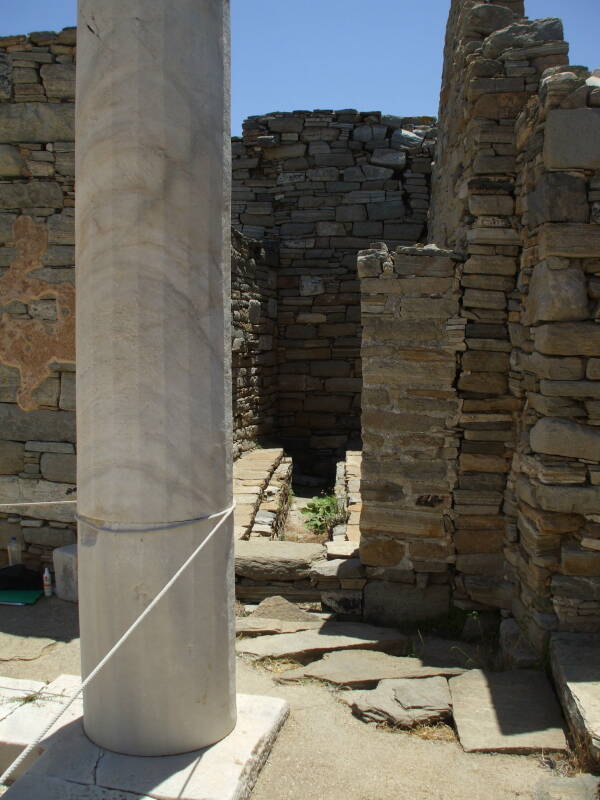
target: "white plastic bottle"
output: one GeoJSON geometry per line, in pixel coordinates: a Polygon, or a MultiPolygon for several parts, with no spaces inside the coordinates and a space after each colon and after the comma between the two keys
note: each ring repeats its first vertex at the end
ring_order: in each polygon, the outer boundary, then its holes
{"type": "Polygon", "coordinates": [[[20,543],[14,535],[10,540],[7,546],[9,565],[12,566],[17,565],[22,563],[22,548],[20,543]]]}
{"type": "Polygon", "coordinates": [[[47,597],[51,597],[53,593],[52,586],[52,580],[50,572],[49,567],[45,567],[43,574],[43,583],[44,595],[47,597]]]}

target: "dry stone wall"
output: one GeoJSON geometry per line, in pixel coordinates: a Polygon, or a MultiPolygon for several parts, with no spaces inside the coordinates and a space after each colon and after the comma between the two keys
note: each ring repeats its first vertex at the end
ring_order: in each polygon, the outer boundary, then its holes
{"type": "MultiPolygon", "coordinates": [[[[59,33],[42,33],[0,38],[0,503],[71,500],[76,478],[75,389],[74,105],[76,32],[72,27],[59,33]]],[[[236,455],[255,446],[257,441],[271,432],[277,379],[274,350],[277,311],[275,275],[265,263],[262,246],[235,232],[232,243],[232,278],[234,449],[236,455]]],[[[26,564],[35,568],[52,563],[52,549],[75,541],[74,504],[31,508],[26,515],[16,507],[0,515],[0,565],[5,557],[6,542],[15,535],[22,543],[26,564]]]]}
{"type": "MultiPolygon", "coordinates": [[[[67,29],[58,34],[42,33],[0,39],[0,501],[66,499],[75,482],[74,265],[74,83],[75,29],[67,29]]],[[[40,518],[3,514],[0,520],[0,549],[14,535],[22,542],[29,567],[51,562],[52,548],[75,542],[73,506],[48,507],[40,518]]]]}
{"type": "Polygon", "coordinates": [[[519,297],[511,321],[511,389],[524,403],[518,429],[518,445],[511,475],[511,514],[516,515],[515,543],[506,554],[520,578],[520,590],[512,609],[535,642],[544,644],[550,631],[594,632],[600,630],[600,168],[600,70],[592,75],[582,67],[557,66],[543,72],[539,94],[520,116],[517,125],[517,158],[519,171],[517,209],[522,251],[518,281],[519,297]]]}
{"type": "Polygon", "coordinates": [[[267,438],[273,431],[277,387],[276,358],[277,314],[276,273],[265,264],[264,252],[260,244],[232,230],[232,261],[231,284],[232,308],[232,383],[233,405],[233,453],[235,459],[243,452],[254,448],[258,442],[267,438]]]}
{"type": "Polygon", "coordinates": [[[383,244],[359,254],[358,268],[362,291],[364,389],[363,394],[363,448],[361,489],[362,501],[360,554],[369,582],[364,590],[364,614],[367,619],[393,624],[417,621],[449,613],[451,568],[454,559],[452,493],[456,480],[457,438],[455,428],[459,407],[456,387],[457,353],[464,345],[464,321],[458,318],[460,294],[459,263],[455,254],[432,246],[418,248],[399,247],[392,251],[383,244]]]}
{"type": "MultiPolygon", "coordinates": [[[[414,614],[415,605],[405,586],[429,587],[428,614],[442,613],[433,585],[451,585],[453,605],[466,609],[498,608],[515,616],[539,650],[546,645],[551,631],[600,631],[600,560],[598,372],[600,245],[600,73],[569,65],[560,19],[524,19],[522,3],[455,0],[450,13],[440,113],[439,143],[434,168],[429,240],[453,251],[441,255],[451,258],[456,311],[444,310],[441,321],[452,329],[457,356],[454,371],[439,379],[438,388],[454,391],[455,416],[426,425],[419,415],[424,394],[405,375],[406,350],[414,348],[414,332],[405,330],[399,314],[386,332],[387,319],[369,321],[372,287],[367,276],[369,268],[395,277],[408,252],[401,249],[389,254],[384,247],[362,253],[364,346],[376,355],[365,369],[361,559],[379,558],[378,568],[367,566],[368,578],[383,578],[386,588],[371,580],[364,592],[365,613],[369,613],[369,592],[379,597],[380,611],[392,619],[414,614]],[[416,465],[405,471],[411,443],[423,453],[424,441],[436,448],[432,474],[440,477],[438,511],[427,510],[433,524],[428,531],[423,520],[401,512],[415,496],[416,465]],[[402,400],[408,433],[402,433],[398,408],[390,402],[398,384],[407,391],[402,400]],[[428,545],[429,561],[418,562],[410,553],[421,536],[428,545]],[[379,352],[387,357],[388,378],[376,384],[379,352]],[[431,544],[438,548],[436,565],[431,544]]],[[[400,280],[379,298],[379,311],[409,307],[411,290],[400,280]]],[[[422,364],[435,357],[441,342],[423,340],[422,364]]]]}
{"type": "Polygon", "coordinates": [[[383,237],[393,245],[421,242],[426,234],[432,149],[436,132],[432,118],[400,118],[369,112],[320,110],[271,114],[246,120],[242,139],[233,139],[233,224],[247,235],[262,240],[277,270],[279,307],[278,324],[279,399],[276,426],[281,441],[307,471],[323,470],[328,474],[347,448],[360,444],[360,400],[361,386],[359,285],[356,272],[356,252],[383,237]]]}

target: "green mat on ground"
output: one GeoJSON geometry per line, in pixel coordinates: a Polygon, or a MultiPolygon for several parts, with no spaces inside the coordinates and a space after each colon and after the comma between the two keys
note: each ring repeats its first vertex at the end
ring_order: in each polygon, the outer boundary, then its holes
{"type": "Polygon", "coordinates": [[[0,605],[33,605],[42,596],[43,592],[42,590],[0,590],[0,605]]]}

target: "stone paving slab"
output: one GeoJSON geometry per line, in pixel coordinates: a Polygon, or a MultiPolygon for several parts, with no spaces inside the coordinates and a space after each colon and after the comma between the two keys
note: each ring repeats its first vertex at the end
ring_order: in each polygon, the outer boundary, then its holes
{"type": "Polygon", "coordinates": [[[547,752],[564,752],[567,748],[561,712],[551,686],[544,673],[531,670],[515,670],[499,673],[472,670],[450,680],[454,719],[461,744],[466,752],[489,752],[523,754],[547,752]]]}
{"type": "Polygon", "coordinates": [[[440,677],[432,677],[418,680],[410,679],[382,680],[374,690],[353,690],[340,694],[341,699],[351,707],[354,715],[368,722],[385,723],[405,728],[411,728],[421,725],[429,725],[445,721],[451,716],[451,699],[447,679],[440,677]]]}
{"type": "Polygon", "coordinates": [[[406,652],[409,642],[406,636],[390,628],[382,628],[360,623],[326,622],[318,629],[295,633],[276,635],[238,641],[236,645],[237,651],[254,659],[269,657],[276,658],[286,657],[301,661],[308,661],[325,652],[348,649],[371,649],[400,654],[406,652]]]}
{"type": "Polygon", "coordinates": [[[282,541],[242,541],[235,542],[235,566],[236,576],[258,581],[297,581],[308,578],[313,562],[326,558],[326,549],[320,544],[303,543],[282,541]]]}
{"type": "MultiPolygon", "coordinates": [[[[225,800],[246,800],[250,795],[256,779],[289,712],[288,702],[277,698],[238,694],[238,721],[234,731],[218,744],[187,754],[158,758],[129,757],[103,750],[92,743],[84,734],[81,713],[74,719],[69,720],[44,743],[47,749],[31,768],[4,796],[8,800],[102,800],[225,800]]],[[[36,735],[32,725],[30,736],[36,735]]]]}
{"type": "MultiPolygon", "coordinates": [[[[25,695],[20,691],[20,698],[15,696],[12,710],[0,720],[0,771],[3,772],[12,762],[39,734],[68,700],[79,686],[80,680],[78,676],[63,676],[44,687],[35,697],[24,701],[25,695]]],[[[50,731],[49,737],[83,713],[83,701],[79,697],[62,718],[50,731]]],[[[18,776],[24,773],[44,750],[43,742],[21,766],[16,774],[18,776]]],[[[28,684],[39,682],[23,681],[28,684]]]]}
{"type": "Polygon", "coordinates": [[[293,621],[253,617],[238,617],[236,620],[236,633],[248,636],[258,636],[294,633],[307,630],[314,630],[319,629],[323,626],[323,621],[319,619],[308,621],[293,621]]]}
{"type": "Polygon", "coordinates": [[[600,634],[561,633],[552,635],[550,649],[552,670],[558,694],[569,724],[577,739],[585,743],[593,759],[600,763],[600,634]]]}
{"type": "Polygon", "coordinates": [[[598,778],[592,775],[585,774],[572,777],[552,777],[543,779],[534,790],[534,800],[597,800],[599,794],[600,782],[598,778]]]}
{"type": "Polygon", "coordinates": [[[421,679],[438,676],[456,676],[462,674],[465,670],[455,667],[441,667],[425,665],[420,659],[411,657],[398,657],[373,650],[348,650],[346,651],[337,651],[325,654],[322,659],[296,669],[289,670],[277,676],[277,682],[283,683],[296,681],[306,678],[312,678],[342,686],[357,688],[368,688],[385,679],[416,678],[421,679]]]}

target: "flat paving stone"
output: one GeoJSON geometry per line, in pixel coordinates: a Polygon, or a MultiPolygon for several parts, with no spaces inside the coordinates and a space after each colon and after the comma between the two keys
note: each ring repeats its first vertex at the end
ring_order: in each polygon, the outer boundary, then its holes
{"type": "Polygon", "coordinates": [[[236,618],[236,633],[248,636],[256,636],[295,633],[301,631],[321,628],[323,624],[323,620],[317,619],[309,621],[293,621],[253,617],[240,617],[236,618]]]}
{"type": "Polygon", "coordinates": [[[421,725],[429,725],[447,720],[451,715],[451,699],[447,679],[440,677],[417,679],[382,680],[375,689],[363,691],[353,690],[342,694],[341,699],[351,707],[354,715],[368,722],[386,723],[405,728],[411,728],[421,725]]]}
{"type": "Polygon", "coordinates": [[[18,780],[16,785],[3,796],[12,800],[154,800],[148,795],[140,795],[91,785],[85,786],[79,784],[45,776],[27,774],[18,780]]]}
{"type": "Polygon", "coordinates": [[[235,570],[237,576],[259,581],[296,581],[308,578],[312,564],[319,559],[325,558],[326,550],[322,545],[318,544],[278,541],[237,541],[235,545],[235,570]]]}
{"type": "Polygon", "coordinates": [[[578,739],[586,744],[591,755],[596,761],[600,761],[600,634],[561,633],[552,635],[550,649],[552,670],[558,694],[569,724],[578,739]]]}
{"type": "Polygon", "coordinates": [[[4,796],[7,800],[90,800],[213,800],[246,800],[250,795],[256,779],[289,712],[288,702],[277,698],[248,695],[237,695],[238,721],[234,731],[220,742],[204,749],[181,755],[158,758],[124,756],[99,748],[88,739],[83,730],[81,714],[65,723],[44,742],[45,751],[24,777],[19,779],[4,796]]]}
{"type": "Polygon", "coordinates": [[[331,651],[349,649],[370,649],[399,654],[406,652],[409,641],[406,636],[390,628],[382,628],[360,623],[326,622],[319,629],[294,633],[239,640],[236,644],[236,651],[255,659],[268,657],[277,658],[287,657],[303,662],[314,660],[315,656],[331,651]]]}
{"type": "Polygon", "coordinates": [[[438,676],[456,676],[463,673],[465,669],[453,667],[431,667],[423,664],[421,659],[410,657],[399,657],[372,650],[345,650],[325,654],[322,659],[296,669],[289,670],[277,676],[277,682],[283,683],[296,681],[306,678],[311,678],[342,686],[357,688],[368,688],[385,679],[416,678],[421,679],[438,676]]]}
{"type": "Polygon", "coordinates": [[[561,712],[551,686],[544,673],[531,670],[515,670],[498,673],[472,670],[449,681],[455,723],[461,744],[466,752],[490,752],[524,754],[566,751],[567,747],[561,712]]]}
{"type": "MultiPolygon", "coordinates": [[[[63,676],[50,684],[44,685],[42,690],[34,690],[36,696],[32,698],[33,691],[21,692],[13,698],[12,709],[0,721],[0,772],[4,771],[14,760],[40,733],[79,687],[80,679],[76,676],[63,676]]],[[[49,737],[82,714],[83,708],[82,698],[78,698],[67,712],[50,730],[49,737]]],[[[41,742],[15,773],[17,777],[25,772],[45,749],[45,743],[41,742]]],[[[22,683],[35,684],[39,682],[26,681],[22,683]]]]}
{"type": "Polygon", "coordinates": [[[359,546],[357,542],[344,540],[340,541],[333,540],[325,543],[327,551],[327,556],[329,559],[352,558],[358,556],[359,550],[359,546]]]}
{"type": "Polygon", "coordinates": [[[586,774],[572,777],[552,777],[543,779],[536,787],[534,791],[534,800],[596,800],[599,796],[599,789],[600,785],[598,777],[586,774]]]}
{"type": "Polygon", "coordinates": [[[283,597],[277,595],[265,599],[257,605],[249,616],[291,621],[314,621],[315,615],[303,610],[283,597]]]}

